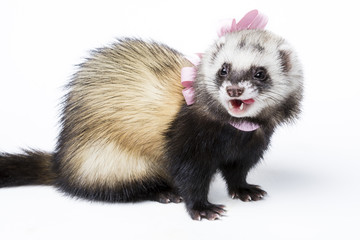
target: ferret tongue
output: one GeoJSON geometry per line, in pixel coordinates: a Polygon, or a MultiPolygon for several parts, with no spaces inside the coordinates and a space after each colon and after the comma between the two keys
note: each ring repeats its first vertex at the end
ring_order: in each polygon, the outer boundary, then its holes
{"type": "Polygon", "coordinates": [[[242,102],[244,102],[246,104],[251,104],[255,102],[255,100],[253,99],[248,99],[246,100],[242,100],[242,102]]]}
{"type": "Polygon", "coordinates": [[[230,123],[232,126],[242,131],[244,131],[248,132],[253,131],[259,128],[260,126],[257,124],[245,121],[240,122],[242,123],[230,123]]]}

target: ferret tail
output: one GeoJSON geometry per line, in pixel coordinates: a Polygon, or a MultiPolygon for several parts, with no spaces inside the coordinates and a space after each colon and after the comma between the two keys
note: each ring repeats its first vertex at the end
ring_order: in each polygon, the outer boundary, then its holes
{"type": "Polygon", "coordinates": [[[0,187],[9,187],[27,185],[52,185],[56,179],[56,175],[52,168],[52,160],[53,156],[52,154],[36,151],[26,151],[22,154],[16,154],[0,153],[0,187]]]}

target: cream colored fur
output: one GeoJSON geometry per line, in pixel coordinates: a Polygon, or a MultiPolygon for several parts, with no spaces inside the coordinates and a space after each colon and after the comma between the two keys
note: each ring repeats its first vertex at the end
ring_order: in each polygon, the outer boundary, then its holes
{"type": "Polygon", "coordinates": [[[69,172],[76,184],[91,186],[105,184],[110,186],[157,176],[166,177],[162,163],[162,158],[164,151],[164,134],[175,117],[184,101],[180,77],[181,67],[192,65],[183,56],[165,46],[130,39],[116,44],[109,48],[100,49],[94,53],[92,57],[82,64],[78,73],[74,75],[73,81],[69,86],[70,90],[66,102],[63,123],[65,129],[69,129],[68,135],[70,140],[63,146],[65,160],[62,168],[69,172]]]}

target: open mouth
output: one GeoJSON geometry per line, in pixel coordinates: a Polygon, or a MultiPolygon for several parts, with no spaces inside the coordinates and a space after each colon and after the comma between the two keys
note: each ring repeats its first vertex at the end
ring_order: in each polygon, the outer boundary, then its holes
{"type": "Polygon", "coordinates": [[[251,104],[255,102],[254,99],[241,100],[239,99],[232,99],[228,101],[229,110],[234,114],[237,115],[242,113],[246,111],[246,110],[251,104]]]}

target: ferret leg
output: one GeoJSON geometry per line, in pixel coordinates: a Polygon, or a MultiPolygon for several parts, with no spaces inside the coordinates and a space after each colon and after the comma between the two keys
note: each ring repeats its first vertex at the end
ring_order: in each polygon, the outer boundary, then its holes
{"type": "Polygon", "coordinates": [[[206,164],[198,164],[202,162],[201,159],[197,159],[197,161],[182,161],[177,168],[175,163],[171,168],[173,173],[175,186],[179,189],[179,193],[183,198],[187,209],[192,219],[197,220],[206,219],[210,220],[214,220],[218,219],[226,212],[223,205],[216,205],[209,202],[207,197],[212,176],[215,172],[215,170],[212,170],[210,166],[206,166],[206,164]]]}
{"type": "Polygon", "coordinates": [[[254,201],[261,200],[267,193],[263,190],[257,185],[248,184],[246,180],[247,174],[253,164],[246,164],[245,160],[244,162],[239,161],[240,162],[235,162],[221,165],[220,169],[227,184],[229,195],[234,199],[239,199],[243,201],[254,201]]]}

